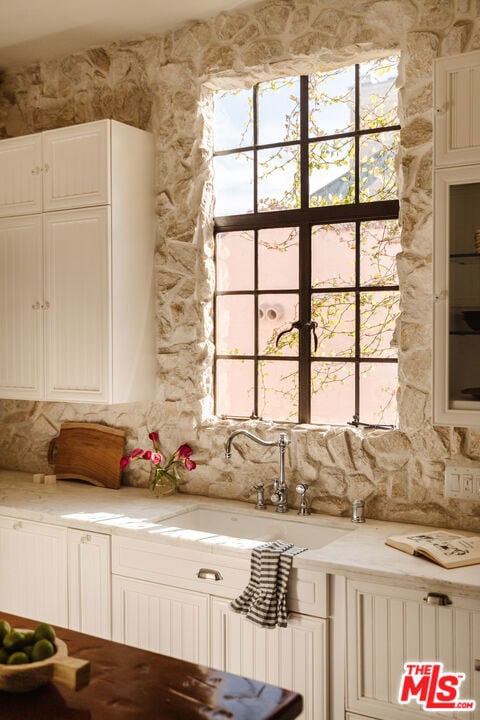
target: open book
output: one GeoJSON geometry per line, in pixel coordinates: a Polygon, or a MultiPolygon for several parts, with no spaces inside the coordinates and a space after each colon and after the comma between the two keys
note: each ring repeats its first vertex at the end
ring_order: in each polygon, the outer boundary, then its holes
{"type": "Polygon", "coordinates": [[[385,540],[386,544],[407,553],[424,557],[447,569],[471,565],[480,563],[480,536],[465,536],[444,531],[427,532],[422,533],[405,535],[391,536],[385,540]]]}

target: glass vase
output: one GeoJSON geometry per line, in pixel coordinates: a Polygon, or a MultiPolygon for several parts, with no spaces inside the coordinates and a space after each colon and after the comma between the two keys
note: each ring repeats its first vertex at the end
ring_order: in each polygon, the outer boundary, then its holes
{"type": "Polygon", "coordinates": [[[149,482],[152,493],[156,496],[164,496],[174,494],[177,490],[177,482],[171,475],[167,475],[160,467],[152,466],[150,473],[150,477],[149,482]]]}

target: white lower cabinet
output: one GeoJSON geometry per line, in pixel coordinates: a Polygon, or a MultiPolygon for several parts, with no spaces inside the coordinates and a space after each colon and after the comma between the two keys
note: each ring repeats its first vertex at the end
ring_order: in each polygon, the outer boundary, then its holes
{"type": "Polygon", "coordinates": [[[208,651],[209,639],[208,606],[209,596],[153,583],[114,576],[113,581],[113,639],[133,646],[179,658],[183,660],[206,665],[209,661],[208,651]]]}
{"type": "Polygon", "coordinates": [[[229,600],[213,597],[212,602],[211,664],[219,669],[290,689],[302,694],[304,702],[304,712],[302,717],[316,720],[328,718],[328,712],[325,669],[327,665],[327,620],[295,614],[289,615],[287,628],[264,629],[248,621],[241,615],[229,609],[229,600]]]}
{"type": "Polygon", "coordinates": [[[67,582],[67,529],[61,527],[7,517],[0,517],[0,610],[51,623],[66,626],[68,621],[67,582]]]}
{"type": "Polygon", "coordinates": [[[327,575],[296,567],[292,571],[288,605],[294,612],[289,616],[287,628],[264,629],[229,609],[229,602],[244,589],[250,576],[250,557],[240,558],[189,550],[156,542],[113,536],[112,541],[113,640],[126,643],[277,685],[300,693],[304,699],[303,720],[329,720],[327,641],[327,575]],[[312,610],[324,617],[311,616],[312,610]]]}
{"type": "Polygon", "coordinates": [[[475,668],[480,668],[480,609],[478,600],[451,595],[447,596],[396,586],[348,580],[347,587],[346,668],[347,672],[347,709],[367,718],[382,720],[426,720],[423,705],[417,703],[417,695],[410,693],[408,704],[399,704],[399,692],[405,663],[424,663],[441,662],[445,673],[465,673],[465,678],[459,688],[459,700],[475,700],[477,705],[474,711],[429,711],[427,716],[446,719],[480,720],[480,671],[475,668]],[[443,600],[452,604],[435,604],[443,600]]]}
{"type": "Polygon", "coordinates": [[[0,611],[9,612],[37,620],[75,629],[92,635],[111,638],[111,604],[110,537],[104,534],[80,531],[11,517],[0,517],[0,611]]]}
{"type": "Polygon", "coordinates": [[[111,574],[110,551],[110,537],[104,534],[68,529],[68,583],[69,627],[75,630],[95,636],[111,639],[111,574]]]}

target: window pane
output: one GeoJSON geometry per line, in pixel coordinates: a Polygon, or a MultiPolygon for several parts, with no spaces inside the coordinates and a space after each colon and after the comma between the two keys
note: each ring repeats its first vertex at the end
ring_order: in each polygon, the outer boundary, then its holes
{"type": "Polygon", "coordinates": [[[398,384],[398,367],[396,363],[361,363],[360,368],[360,418],[364,423],[398,425],[398,420],[396,402],[396,395],[398,384]]]}
{"type": "Polygon", "coordinates": [[[297,145],[287,147],[277,147],[258,151],[258,211],[267,211],[298,208],[300,204],[299,169],[299,150],[297,145]]]}
{"type": "Polygon", "coordinates": [[[359,196],[360,202],[370,201],[389,200],[395,199],[398,195],[397,178],[395,167],[395,158],[399,144],[399,131],[381,133],[365,135],[360,138],[360,181],[359,196]]]}
{"type": "Polygon", "coordinates": [[[216,343],[217,353],[221,355],[248,354],[253,354],[254,350],[254,298],[250,295],[228,295],[226,296],[218,296],[216,300],[216,343]]]}
{"type": "Polygon", "coordinates": [[[298,288],[299,246],[298,228],[279,228],[277,229],[267,229],[259,231],[258,240],[258,287],[263,290],[276,289],[293,289],[298,288]]]}
{"type": "Polygon", "coordinates": [[[216,285],[218,291],[244,290],[254,290],[254,233],[246,231],[218,233],[216,239],[216,285]]]}
{"type": "Polygon", "coordinates": [[[377,59],[360,65],[360,125],[361,129],[383,127],[399,124],[397,108],[398,104],[396,82],[398,71],[398,57],[394,57],[377,59]]]}
{"type": "Polygon", "coordinates": [[[313,288],[342,287],[355,285],[355,223],[338,223],[312,227],[311,252],[312,261],[311,274],[311,283],[313,288]]]}
{"type": "Polygon", "coordinates": [[[217,415],[243,416],[248,417],[252,414],[254,407],[254,362],[250,360],[219,359],[216,364],[216,411],[217,415]]]}
{"type": "Polygon", "coordinates": [[[253,212],[253,154],[248,152],[214,157],[215,210],[214,215],[219,216],[253,212]]]}
{"type": "Polygon", "coordinates": [[[360,300],[360,353],[362,357],[376,357],[389,358],[396,357],[397,353],[396,348],[390,347],[395,327],[395,322],[399,312],[399,292],[379,292],[373,291],[366,293],[361,293],[360,300]]]}
{"type": "Polygon", "coordinates": [[[350,357],[354,355],[355,349],[355,293],[334,293],[316,294],[312,296],[312,319],[317,322],[316,332],[318,340],[317,356],[350,357]]]}
{"type": "Polygon", "coordinates": [[[281,337],[277,347],[276,340],[279,333],[289,328],[294,320],[299,319],[298,294],[270,294],[259,296],[259,321],[258,325],[259,339],[259,354],[283,356],[288,355],[298,355],[298,331],[295,329],[281,337]]]}
{"type": "Polygon", "coordinates": [[[280,421],[298,421],[298,363],[293,361],[260,361],[258,373],[259,391],[259,415],[266,419],[274,419],[280,421]]]}
{"type": "Polygon", "coordinates": [[[234,149],[253,145],[252,105],[253,89],[238,89],[226,91],[217,91],[214,96],[214,137],[215,151],[234,149]]]}
{"type": "Polygon", "coordinates": [[[312,365],[311,400],[311,422],[323,424],[345,424],[353,419],[355,408],[354,400],[355,394],[354,364],[350,363],[316,362],[312,365]]]}
{"type": "Polygon", "coordinates": [[[342,138],[334,140],[312,143],[309,150],[309,169],[310,207],[336,205],[354,202],[354,174],[353,170],[354,154],[354,141],[350,138],[342,138]]]}
{"type": "Polygon", "coordinates": [[[298,139],[299,133],[300,77],[288,77],[259,84],[257,96],[258,122],[258,140],[259,144],[273,143],[298,139]]]}
{"type": "Polygon", "coordinates": [[[360,284],[365,285],[394,285],[398,284],[396,256],[401,250],[400,239],[400,228],[397,220],[380,220],[361,223],[360,230],[360,284]]]}
{"type": "Polygon", "coordinates": [[[316,137],[350,131],[354,128],[355,76],[355,66],[350,66],[325,73],[309,75],[309,137],[316,137]]]}

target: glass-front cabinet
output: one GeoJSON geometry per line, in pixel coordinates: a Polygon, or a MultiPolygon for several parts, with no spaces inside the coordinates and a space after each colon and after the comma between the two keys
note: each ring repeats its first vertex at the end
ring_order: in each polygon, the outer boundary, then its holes
{"type": "Polygon", "coordinates": [[[480,426],[480,166],[472,165],[438,170],[435,175],[434,279],[434,368],[433,423],[466,427],[471,426],[480,426]]]}

